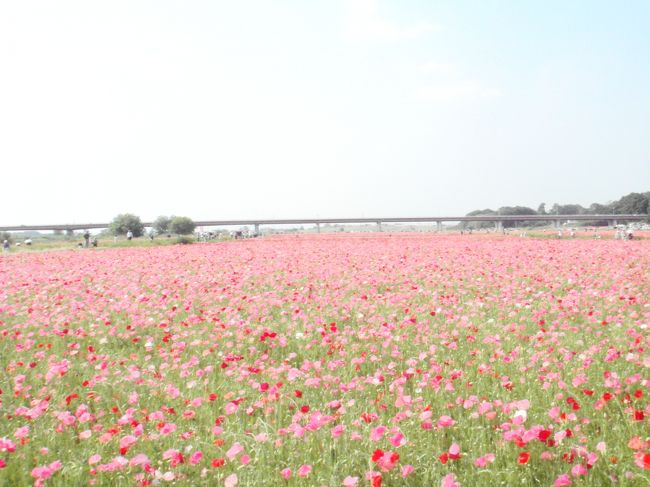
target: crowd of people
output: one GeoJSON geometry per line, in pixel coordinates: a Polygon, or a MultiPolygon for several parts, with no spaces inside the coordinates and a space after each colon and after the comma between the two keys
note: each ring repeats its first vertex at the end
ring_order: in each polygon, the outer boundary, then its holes
{"type": "Polygon", "coordinates": [[[632,228],[627,227],[629,228],[617,228],[614,238],[618,240],[631,240],[635,237],[633,237],[633,232],[632,228]]]}

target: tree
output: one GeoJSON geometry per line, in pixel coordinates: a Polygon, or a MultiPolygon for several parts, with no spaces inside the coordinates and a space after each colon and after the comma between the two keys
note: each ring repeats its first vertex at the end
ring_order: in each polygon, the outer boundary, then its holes
{"type": "MultiPolygon", "coordinates": [[[[510,207],[506,207],[499,208],[498,213],[501,215],[536,215],[537,213],[534,209],[527,207],[520,206],[510,207]]],[[[518,221],[504,221],[503,224],[504,227],[514,227],[519,223],[526,222],[523,219],[518,221]]]]}
{"type": "Polygon", "coordinates": [[[160,235],[165,234],[170,232],[169,226],[173,218],[174,217],[160,216],[153,222],[153,228],[156,233],[160,235]]]}
{"type": "Polygon", "coordinates": [[[125,235],[129,231],[131,231],[134,237],[142,236],[144,232],[144,226],[139,217],[131,214],[120,214],[114,218],[109,227],[111,233],[115,235],[125,235]]]}
{"type": "MultiPolygon", "coordinates": [[[[613,213],[611,205],[605,205],[597,203],[592,203],[586,211],[587,214],[600,215],[605,215],[613,213]]],[[[591,221],[586,221],[582,223],[586,225],[597,226],[608,226],[609,222],[606,220],[595,220],[591,221]]]]}
{"type": "Polygon", "coordinates": [[[541,203],[538,208],[537,211],[538,214],[541,215],[545,215],[547,214],[546,211],[545,203],[541,203]]]}
{"type": "MultiPolygon", "coordinates": [[[[490,221],[476,221],[472,222],[462,222],[461,227],[464,228],[481,229],[486,228],[490,228],[494,227],[494,222],[490,221]]],[[[496,211],[489,209],[482,210],[475,210],[469,213],[465,216],[492,216],[497,215],[496,211]]]]}
{"type": "Polygon", "coordinates": [[[8,240],[10,242],[8,243],[13,243],[13,237],[11,233],[9,232],[0,232],[0,241],[4,242],[4,240],[8,240]]]}
{"type": "Polygon", "coordinates": [[[173,217],[170,222],[169,227],[169,231],[176,234],[181,235],[185,235],[192,234],[196,226],[192,219],[188,217],[173,217]]]}
{"type": "Polygon", "coordinates": [[[553,205],[549,214],[556,215],[569,215],[584,214],[587,210],[578,204],[572,204],[558,205],[557,203],[553,205]]]}
{"type": "Polygon", "coordinates": [[[594,203],[589,206],[587,213],[588,214],[603,215],[612,213],[612,209],[611,206],[597,203],[594,203]]]}
{"type": "Polygon", "coordinates": [[[646,194],[636,193],[631,193],[625,196],[624,196],[618,201],[613,204],[615,213],[622,214],[648,214],[650,205],[649,199],[646,194]]]}
{"type": "Polygon", "coordinates": [[[518,206],[512,207],[507,206],[499,208],[498,213],[501,215],[535,215],[538,213],[533,209],[528,207],[518,206]]]}

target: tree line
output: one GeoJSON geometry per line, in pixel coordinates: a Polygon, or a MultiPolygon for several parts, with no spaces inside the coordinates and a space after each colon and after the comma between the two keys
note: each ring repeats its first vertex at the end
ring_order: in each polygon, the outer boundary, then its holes
{"type": "MultiPolygon", "coordinates": [[[[196,227],[195,223],[191,218],[183,216],[160,216],[152,223],[152,231],[158,235],[172,234],[181,235],[188,235],[193,233],[196,227]]],[[[129,213],[117,215],[110,224],[108,229],[111,234],[116,235],[127,235],[130,231],[133,237],[143,236],[146,228],[138,216],[129,213]]]]}
{"type": "MultiPolygon", "coordinates": [[[[606,204],[592,203],[588,208],[578,204],[561,204],[555,203],[548,209],[545,203],[541,203],[536,210],[525,206],[503,206],[496,210],[488,209],[470,211],[466,216],[475,216],[484,215],[488,216],[509,215],[577,215],[642,214],[649,215],[650,221],[650,190],[649,192],[639,193],[634,192],[624,196],[617,200],[606,204]]],[[[481,228],[494,226],[492,222],[464,222],[464,227],[481,228]]],[[[592,220],[583,223],[593,226],[607,226],[607,221],[592,220]]],[[[523,218],[521,222],[530,225],[546,225],[546,222],[527,222],[523,218]]],[[[504,222],[504,226],[511,227],[520,222],[504,222]]]]}

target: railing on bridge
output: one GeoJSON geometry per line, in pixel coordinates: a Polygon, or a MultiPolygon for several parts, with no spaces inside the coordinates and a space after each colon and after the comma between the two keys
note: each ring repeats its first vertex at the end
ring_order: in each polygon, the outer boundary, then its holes
{"type": "MultiPolygon", "coordinates": [[[[606,221],[614,225],[620,222],[643,221],[648,220],[648,215],[616,214],[618,215],[487,215],[463,216],[411,217],[337,218],[272,219],[213,220],[195,221],[196,226],[211,227],[238,226],[252,226],[259,232],[259,226],[315,224],[319,229],[321,224],[376,224],[380,230],[382,223],[436,223],[439,231],[442,226],[442,222],[495,222],[498,226],[502,226],[503,222],[513,222],[546,221],[553,222],[557,227],[561,222],[572,221],[606,221]]],[[[109,228],[110,223],[73,223],[71,224],[29,225],[0,226],[0,231],[62,231],[71,232],[78,230],[109,228]]],[[[152,227],[153,222],[143,222],[144,227],[152,227]]]]}

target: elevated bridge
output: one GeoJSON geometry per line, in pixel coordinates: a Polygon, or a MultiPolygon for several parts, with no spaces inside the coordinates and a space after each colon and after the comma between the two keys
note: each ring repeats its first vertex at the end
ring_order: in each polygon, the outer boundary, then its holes
{"type": "MultiPolygon", "coordinates": [[[[558,228],[563,222],[574,221],[606,221],[612,225],[616,225],[620,222],[646,221],[649,215],[629,214],[588,215],[580,215],[495,215],[403,217],[323,218],[269,219],[213,220],[194,221],[197,226],[212,227],[245,226],[251,226],[255,228],[255,232],[259,233],[260,226],[295,225],[314,224],[320,232],[320,226],[324,224],[375,224],[380,232],[382,223],[436,223],[437,231],[441,231],[443,222],[494,222],[498,228],[502,228],[504,222],[535,222],[542,221],[551,222],[558,228]]],[[[70,224],[51,224],[0,226],[0,231],[16,232],[21,231],[60,231],[71,233],[77,230],[104,229],[109,227],[111,223],[74,223],[70,224]]],[[[143,222],[144,227],[152,227],[153,222],[143,222]]]]}

